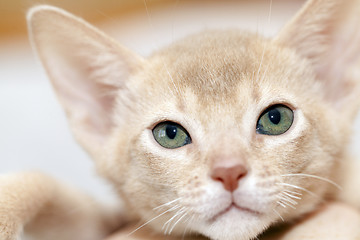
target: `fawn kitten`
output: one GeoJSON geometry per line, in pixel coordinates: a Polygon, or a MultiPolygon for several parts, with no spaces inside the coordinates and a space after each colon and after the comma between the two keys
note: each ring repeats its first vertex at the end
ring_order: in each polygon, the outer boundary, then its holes
{"type": "MultiPolygon", "coordinates": [[[[351,125],[359,106],[359,81],[360,31],[357,25],[360,14],[358,2],[348,0],[311,0],[274,39],[267,39],[252,33],[237,31],[208,31],[185,38],[157,52],[145,59],[126,49],[101,32],[80,19],[54,7],[40,6],[30,10],[28,17],[31,40],[43,64],[69,119],[70,125],[77,139],[92,156],[100,174],[111,182],[124,200],[133,215],[150,225],[154,230],[176,235],[198,233],[213,239],[253,239],[270,226],[280,221],[290,221],[314,210],[325,199],[335,199],[339,197],[338,188],[343,187],[347,195],[343,170],[348,160],[346,146],[350,136],[351,125]]],[[[358,201],[354,197],[348,201],[358,201]]]]}

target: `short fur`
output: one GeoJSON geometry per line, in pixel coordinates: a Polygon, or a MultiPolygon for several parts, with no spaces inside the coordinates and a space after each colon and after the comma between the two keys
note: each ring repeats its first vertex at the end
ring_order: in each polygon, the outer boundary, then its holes
{"type": "MultiPolygon", "coordinates": [[[[66,112],[74,135],[93,158],[99,173],[113,184],[129,210],[121,215],[122,220],[96,208],[83,204],[73,192],[40,174],[22,174],[2,177],[0,181],[0,239],[15,239],[23,227],[39,239],[55,239],[59,228],[65,234],[58,239],[100,239],[129,219],[145,221],[156,232],[162,232],[176,236],[200,234],[211,239],[253,239],[270,227],[282,221],[291,222],[319,209],[324,200],[340,201],[355,204],[360,202],[360,197],[353,193],[354,181],[358,181],[349,169],[354,169],[346,148],[351,134],[351,126],[360,104],[359,86],[360,29],[357,25],[360,19],[360,3],[356,0],[310,0],[274,39],[267,39],[256,34],[238,31],[208,31],[185,38],[155,53],[146,59],[136,55],[84,21],[62,10],[48,6],[40,6],[30,9],[28,16],[30,39],[51,80],[58,97],[66,112]],[[278,136],[259,135],[255,131],[257,119],[265,109],[274,104],[284,104],[294,111],[294,123],[286,133],[278,136]],[[180,123],[191,135],[193,143],[177,149],[166,149],[157,144],[152,135],[152,130],[156,124],[165,120],[180,123]],[[211,178],[214,167],[241,164],[248,172],[234,192],[227,191],[222,183],[211,178]],[[64,214],[71,205],[77,209],[77,215],[64,214]],[[46,222],[50,219],[54,219],[56,227],[46,222]],[[242,209],[228,208],[235,204],[242,209]]],[[[317,223],[312,223],[310,220],[281,239],[293,239],[305,229],[312,230],[317,223]]],[[[334,205],[330,210],[353,214],[354,223],[360,223],[358,216],[350,207],[334,205]]],[[[352,230],[354,239],[359,235],[352,230]]]]}

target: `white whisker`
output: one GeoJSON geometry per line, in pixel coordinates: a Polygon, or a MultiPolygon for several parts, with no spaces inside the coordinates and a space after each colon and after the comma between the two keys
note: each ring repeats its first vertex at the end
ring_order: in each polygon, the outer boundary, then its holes
{"type": "Polygon", "coordinates": [[[193,221],[195,217],[194,215],[192,216],[190,218],[190,215],[188,219],[183,222],[189,221],[188,222],[186,226],[182,235],[182,240],[184,240],[186,233],[190,225],[193,221]]]}
{"type": "Polygon", "coordinates": [[[268,24],[269,26],[271,22],[272,12],[272,7],[273,3],[272,0],[270,0],[270,4],[268,18],[268,24]]]}
{"type": "Polygon", "coordinates": [[[285,222],[284,218],[278,213],[280,212],[277,212],[274,208],[273,210],[280,218],[283,222],[285,222]]]}
{"type": "Polygon", "coordinates": [[[156,210],[163,207],[168,206],[174,203],[175,202],[179,201],[179,200],[183,198],[180,197],[176,199],[163,204],[157,207],[153,208],[153,210],[156,210]]]}
{"type": "Polygon", "coordinates": [[[314,193],[304,188],[294,185],[286,183],[277,183],[277,184],[290,187],[301,190],[313,196],[314,197],[319,198],[319,196],[318,196],[314,193]]]}
{"type": "Polygon", "coordinates": [[[147,15],[149,24],[152,29],[154,29],[154,27],[152,21],[152,20],[149,9],[148,10],[148,6],[146,0],[143,0],[147,15]]]}
{"type": "Polygon", "coordinates": [[[302,196],[302,193],[299,193],[294,191],[288,190],[286,190],[282,191],[293,195],[302,196]]]}
{"type": "Polygon", "coordinates": [[[172,95],[175,96],[173,89],[172,90],[170,86],[168,86],[168,88],[172,95]]]}
{"type": "MultiPolygon", "coordinates": [[[[261,70],[265,54],[266,48],[267,48],[267,44],[264,44],[264,46],[260,62],[257,73],[257,80],[258,80],[263,80],[265,78],[267,70],[268,70],[269,66],[269,64],[263,74],[263,77],[262,75],[261,79],[259,77],[261,70]]],[[[268,18],[268,22],[266,23],[270,26],[271,19],[272,13],[272,4],[273,6],[272,0],[270,0],[269,13],[268,18]]],[[[254,75],[254,72],[253,73],[254,75]]]]}
{"type": "Polygon", "coordinates": [[[215,77],[213,71],[210,71],[207,67],[206,65],[202,65],[202,66],[206,72],[210,75],[210,78],[208,79],[212,85],[215,85],[216,81],[215,82],[215,77]]]}
{"type": "Polygon", "coordinates": [[[264,80],[268,70],[270,66],[271,65],[268,65],[265,70],[262,77],[261,76],[260,82],[264,82],[262,81],[264,80]]]}
{"type": "Polygon", "coordinates": [[[340,190],[342,190],[342,187],[333,181],[326,178],[314,175],[308,174],[303,174],[300,173],[296,174],[285,174],[280,176],[285,177],[290,177],[294,176],[295,178],[295,176],[302,177],[307,177],[321,180],[331,184],[340,190]]]}
{"type": "Polygon", "coordinates": [[[281,193],[291,198],[297,199],[300,200],[301,198],[302,197],[295,196],[291,194],[284,191],[285,192],[281,193]]]}
{"type": "Polygon", "coordinates": [[[162,228],[163,231],[164,229],[165,228],[164,234],[166,235],[168,231],[170,224],[170,223],[184,211],[185,207],[183,207],[177,211],[169,220],[165,222],[162,228]]]}
{"type": "Polygon", "coordinates": [[[169,234],[171,234],[176,225],[188,214],[185,210],[185,212],[173,225],[169,232],[169,234]]]}
{"type": "Polygon", "coordinates": [[[286,209],[287,208],[286,205],[284,205],[280,200],[276,202],[281,206],[286,209]]]}
{"type": "Polygon", "coordinates": [[[153,221],[167,213],[175,210],[181,206],[177,205],[173,207],[151,219],[140,226],[133,231],[128,234],[127,236],[129,236],[133,234],[135,232],[148,224],[153,221]]]}
{"type": "Polygon", "coordinates": [[[169,71],[167,66],[165,62],[163,60],[163,65],[165,68],[167,73],[171,80],[174,87],[176,91],[179,95],[179,96],[183,96],[182,95],[180,91],[176,85],[174,79],[170,73],[170,71],[169,71]]]}
{"type": "Polygon", "coordinates": [[[284,199],[280,199],[279,202],[280,202],[286,206],[287,206],[293,209],[296,209],[296,207],[292,205],[292,204],[288,202],[284,199]]]}
{"type": "Polygon", "coordinates": [[[298,203],[290,198],[286,196],[282,195],[281,198],[281,199],[286,201],[294,205],[297,205],[298,203]]]}
{"type": "Polygon", "coordinates": [[[257,80],[259,80],[259,76],[262,66],[265,53],[266,48],[267,46],[265,43],[264,46],[260,62],[258,69],[257,76],[257,80]]]}

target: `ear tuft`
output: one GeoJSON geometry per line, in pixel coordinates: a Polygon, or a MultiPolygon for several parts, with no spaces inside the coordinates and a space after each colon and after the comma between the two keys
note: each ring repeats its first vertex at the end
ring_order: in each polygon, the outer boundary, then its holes
{"type": "Polygon", "coordinates": [[[39,57],[66,112],[73,131],[76,137],[90,154],[95,154],[96,150],[107,138],[113,126],[112,115],[116,94],[129,94],[130,77],[142,68],[143,59],[123,47],[100,31],[83,20],[65,11],[55,7],[41,5],[30,9],[27,16],[30,40],[39,57]]]}

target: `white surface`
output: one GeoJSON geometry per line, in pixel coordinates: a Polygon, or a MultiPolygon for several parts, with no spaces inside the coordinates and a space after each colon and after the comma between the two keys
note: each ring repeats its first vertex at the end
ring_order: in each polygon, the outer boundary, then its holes
{"type": "MultiPolygon", "coordinates": [[[[5,173],[33,169],[39,169],[91,193],[105,200],[112,199],[110,188],[95,176],[93,165],[86,155],[74,141],[69,131],[62,110],[56,100],[52,90],[40,65],[35,59],[26,40],[14,41],[0,44],[0,173],[5,173]]],[[[114,19],[101,27],[108,33],[118,39],[127,47],[143,55],[147,55],[158,48],[190,33],[205,29],[220,28],[232,28],[251,29],[267,36],[274,35],[280,27],[297,9],[302,1],[287,1],[275,1],[272,7],[271,22],[268,21],[270,1],[252,1],[250,5],[240,1],[219,1],[208,4],[192,4],[188,1],[183,3],[179,1],[171,8],[164,11],[151,9],[146,13],[145,6],[143,12],[131,17],[114,19]]],[[[359,145],[360,141],[359,133],[360,125],[360,118],[356,122],[354,150],[359,145]]]]}

